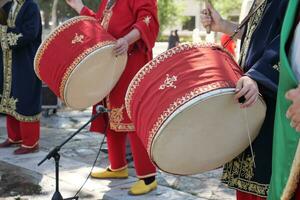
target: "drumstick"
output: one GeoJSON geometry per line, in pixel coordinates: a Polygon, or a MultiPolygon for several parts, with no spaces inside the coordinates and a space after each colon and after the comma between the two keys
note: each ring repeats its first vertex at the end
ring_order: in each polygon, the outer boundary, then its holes
{"type": "MultiPolygon", "coordinates": [[[[211,14],[209,9],[208,8],[208,4],[210,4],[210,1],[209,0],[205,0],[205,10],[204,8],[203,14],[210,16],[211,14]]],[[[205,27],[207,34],[210,34],[211,32],[211,26],[209,25],[207,26],[205,26],[205,27]]]]}

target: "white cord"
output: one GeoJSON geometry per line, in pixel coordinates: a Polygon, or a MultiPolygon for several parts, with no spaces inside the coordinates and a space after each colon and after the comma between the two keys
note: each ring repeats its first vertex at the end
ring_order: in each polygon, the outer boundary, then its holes
{"type": "Polygon", "coordinates": [[[254,168],[256,168],[256,165],[254,157],[254,153],[253,149],[252,144],[250,133],[249,124],[247,113],[247,108],[242,109],[243,111],[245,124],[248,136],[249,142],[251,153],[252,159],[254,164],[254,168]]]}

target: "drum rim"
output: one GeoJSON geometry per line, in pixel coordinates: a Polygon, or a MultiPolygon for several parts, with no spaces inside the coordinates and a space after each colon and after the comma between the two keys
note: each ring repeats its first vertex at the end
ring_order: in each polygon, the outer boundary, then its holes
{"type": "MultiPolygon", "coordinates": [[[[166,118],[161,124],[157,131],[153,133],[150,133],[149,138],[152,138],[152,140],[148,140],[147,143],[147,151],[150,156],[150,157],[155,163],[153,148],[151,148],[155,140],[161,136],[161,133],[172,120],[175,116],[182,112],[183,112],[189,108],[197,103],[205,101],[209,99],[210,98],[216,97],[229,94],[234,94],[235,92],[235,88],[219,88],[199,95],[192,99],[186,102],[179,106],[176,110],[166,117],[166,118]]],[[[266,108],[267,110],[266,104],[261,95],[259,95],[259,97],[257,101],[260,101],[263,107],[265,108],[264,113],[266,113],[266,108]]],[[[158,167],[157,163],[156,164],[158,167]]]]}
{"type": "Polygon", "coordinates": [[[34,70],[38,78],[41,79],[40,72],[40,62],[44,54],[46,49],[49,45],[59,34],[61,32],[73,25],[84,20],[97,21],[95,18],[88,16],[77,16],[67,20],[58,26],[53,30],[50,33],[44,41],[43,40],[37,51],[34,60],[34,70]]]}
{"type": "MultiPolygon", "coordinates": [[[[89,56],[95,52],[103,48],[113,47],[115,43],[115,41],[111,42],[108,42],[104,44],[99,43],[99,46],[95,45],[95,49],[90,49],[89,53],[86,54],[82,57],[80,56],[81,59],[79,61],[76,65],[75,64],[71,70],[71,64],[70,66],[65,74],[62,82],[60,86],[60,94],[66,105],[72,108],[78,109],[74,107],[69,104],[66,97],[67,95],[67,90],[64,89],[69,85],[70,77],[71,77],[75,71],[75,69],[85,60],[83,59],[89,56]]],[[[126,70],[125,69],[128,58],[127,54],[125,54],[117,58],[124,57],[125,60],[125,64],[122,71],[126,70]]],[[[86,107],[93,106],[91,105],[90,105],[86,107]]],[[[79,109],[84,109],[85,108],[81,108],[79,109]]],[[[123,71],[121,74],[122,75],[123,71]]]]}
{"type": "Polygon", "coordinates": [[[65,89],[67,85],[67,82],[69,78],[74,70],[84,59],[90,55],[95,51],[100,49],[106,46],[108,46],[112,45],[116,43],[115,41],[106,41],[98,43],[95,45],[87,49],[76,58],[67,68],[66,72],[65,72],[59,87],[59,93],[62,100],[65,101],[65,89]]]}
{"type": "Polygon", "coordinates": [[[234,62],[238,65],[234,58],[232,54],[228,52],[228,50],[223,47],[219,45],[214,43],[201,42],[199,43],[185,43],[168,50],[160,54],[150,61],[139,70],[133,78],[130,83],[126,92],[125,97],[125,107],[127,111],[129,117],[132,121],[131,105],[132,99],[137,88],[140,84],[146,75],[148,74],[154,69],[158,67],[160,63],[168,59],[181,52],[182,52],[197,48],[211,48],[211,47],[220,49],[221,50],[228,54],[232,60],[234,62]]]}

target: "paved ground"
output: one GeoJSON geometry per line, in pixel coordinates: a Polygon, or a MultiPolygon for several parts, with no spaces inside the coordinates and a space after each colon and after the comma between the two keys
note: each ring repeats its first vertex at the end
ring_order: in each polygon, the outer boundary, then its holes
{"type": "MultiPolygon", "coordinates": [[[[50,199],[55,188],[54,163],[51,159],[38,168],[37,164],[46,154],[50,149],[64,140],[69,135],[85,122],[89,119],[90,109],[82,112],[66,110],[62,110],[55,115],[42,119],[42,131],[40,143],[41,149],[38,153],[21,156],[14,156],[12,153],[15,148],[0,149],[0,199],[23,199],[50,199]]],[[[159,189],[143,197],[132,197],[127,195],[127,191],[131,184],[136,180],[134,170],[131,163],[130,168],[130,178],[126,180],[116,181],[109,181],[89,180],[80,195],[81,199],[88,199],[129,200],[133,199],[158,200],[166,199],[171,200],[179,200],[183,199],[188,200],[206,200],[210,199],[219,200],[227,200],[234,199],[234,191],[227,189],[220,183],[219,178],[221,174],[221,170],[217,170],[193,176],[176,176],[160,172],[158,173],[159,189]]],[[[61,150],[60,177],[60,181],[61,191],[64,197],[69,197],[75,194],[75,193],[84,181],[89,172],[98,150],[102,135],[91,133],[86,129],[72,140],[61,150]]],[[[5,117],[0,117],[0,141],[6,137],[5,122],[5,117]]],[[[107,154],[102,153],[96,166],[103,168],[107,166],[107,154]]]]}

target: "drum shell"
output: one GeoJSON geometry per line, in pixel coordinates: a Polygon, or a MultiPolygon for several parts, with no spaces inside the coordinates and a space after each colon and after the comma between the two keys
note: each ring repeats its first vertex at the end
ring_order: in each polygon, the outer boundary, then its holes
{"type": "MultiPolygon", "coordinates": [[[[52,91],[69,106],[76,109],[82,109],[90,106],[102,100],[102,99],[95,98],[92,102],[82,103],[79,105],[72,103],[72,96],[67,98],[69,80],[73,72],[80,73],[77,68],[82,67],[88,68],[90,66],[80,66],[86,62],[86,59],[96,52],[107,47],[112,48],[116,42],[116,39],[103,29],[98,21],[92,17],[80,16],[71,19],[62,24],[51,33],[39,48],[35,58],[35,72],[40,79],[47,84],[52,91]]],[[[100,80],[96,80],[97,78],[91,76],[91,80],[81,80],[84,81],[89,81],[93,84],[99,84],[99,91],[101,88],[100,80]]],[[[117,69],[120,70],[117,77],[118,79],[125,67],[127,56],[123,60],[122,66],[117,69]]],[[[78,88],[78,94],[84,95],[84,92],[89,88],[78,88]]],[[[101,58],[98,58],[98,62],[101,63],[101,58]]],[[[113,85],[117,82],[115,79],[113,85]]]]}
{"type": "MultiPolygon", "coordinates": [[[[181,115],[184,111],[178,111],[185,105],[197,98],[210,92],[222,89],[228,89],[232,91],[231,94],[233,96],[235,86],[238,80],[242,77],[243,73],[241,69],[228,52],[216,45],[208,44],[186,44],[174,48],[160,55],[141,69],[132,81],[128,89],[126,97],[126,108],[136,127],[137,133],[141,139],[154,163],[162,170],[171,173],[185,175],[198,173],[221,166],[219,161],[214,164],[217,166],[211,166],[197,169],[197,167],[190,171],[186,171],[178,164],[178,169],[172,170],[162,167],[164,164],[158,162],[154,154],[156,146],[155,144],[157,139],[159,139],[161,134],[164,134],[164,129],[171,120],[177,115],[181,115]]],[[[264,117],[264,113],[259,118],[258,126],[261,126],[264,117]]],[[[176,155],[176,151],[183,151],[185,150],[174,147],[174,155],[176,155]]],[[[252,138],[253,140],[258,133],[256,128],[252,138]]],[[[243,143],[244,146],[237,149],[241,151],[247,147],[243,143]]],[[[197,157],[196,147],[193,157],[197,157]]],[[[193,165],[192,160],[191,163],[186,163],[186,166],[193,165]]],[[[210,115],[210,113],[200,113],[204,115],[210,115]]],[[[179,133],[174,130],[174,136],[179,133]]],[[[231,159],[239,153],[233,154],[231,159]]],[[[225,161],[230,161],[227,157],[225,161]]],[[[172,163],[174,166],[178,163],[172,163]]],[[[186,127],[187,132],[189,127],[186,127]]],[[[186,106],[186,109],[190,106],[186,106]]]]}

